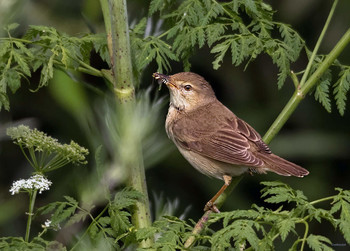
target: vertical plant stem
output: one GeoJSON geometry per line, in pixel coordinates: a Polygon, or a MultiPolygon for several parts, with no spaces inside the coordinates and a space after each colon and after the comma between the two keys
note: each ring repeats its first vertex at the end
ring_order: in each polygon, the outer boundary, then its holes
{"type": "Polygon", "coordinates": [[[26,228],[25,241],[28,242],[29,242],[29,238],[30,234],[31,225],[33,213],[35,201],[36,200],[37,190],[35,190],[30,192],[29,193],[29,209],[27,214],[28,214],[27,224],[26,228]]]}
{"type": "MultiPolygon", "coordinates": [[[[111,79],[113,83],[115,95],[120,104],[124,120],[129,121],[127,117],[132,115],[135,103],[133,72],[132,68],[129,35],[129,31],[127,13],[126,0],[100,0],[101,6],[103,12],[111,61],[112,74],[111,79]]],[[[145,196],[143,202],[138,202],[132,216],[133,223],[136,229],[144,228],[150,226],[151,222],[149,204],[145,174],[142,156],[141,141],[136,131],[133,136],[136,142],[133,142],[132,156],[128,158],[125,164],[125,168],[129,171],[129,178],[128,182],[130,186],[139,191],[145,196]]],[[[150,246],[153,241],[149,240],[141,243],[140,246],[145,249],[150,246]]],[[[128,135],[119,135],[125,137],[128,135]]]]}
{"type": "Polygon", "coordinates": [[[107,34],[107,41],[110,57],[112,74],[112,78],[115,94],[120,102],[127,102],[134,99],[134,85],[131,58],[127,12],[126,1],[124,0],[100,0],[102,11],[104,16],[105,26],[107,34]]]}
{"type": "Polygon", "coordinates": [[[311,56],[306,69],[304,73],[300,82],[300,86],[303,86],[308,76],[315,58],[317,54],[319,48],[321,44],[325,34],[327,30],[334,13],[336,7],[338,2],[338,0],[335,0],[333,4],[327,19],[325,24],[319,37],[311,56]]]}

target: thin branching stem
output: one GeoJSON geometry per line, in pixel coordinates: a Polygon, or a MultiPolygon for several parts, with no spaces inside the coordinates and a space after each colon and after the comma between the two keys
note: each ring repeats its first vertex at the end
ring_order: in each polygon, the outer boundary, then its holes
{"type": "Polygon", "coordinates": [[[36,168],[33,162],[28,156],[25,151],[22,145],[23,144],[18,144],[23,154],[27,160],[30,165],[35,169],[36,168]]]}
{"type": "Polygon", "coordinates": [[[330,196],[328,197],[323,198],[316,200],[315,200],[309,203],[311,205],[312,205],[326,201],[330,200],[334,200],[336,196],[330,196]]]}
{"type": "Polygon", "coordinates": [[[303,223],[305,226],[305,230],[301,245],[300,251],[303,251],[305,246],[306,240],[308,235],[309,229],[309,225],[307,221],[306,220],[302,220],[301,223],[303,223]]]}
{"type": "MultiPolygon", "coordinates": [[[[88,233],[90,230],[90,229],[93,225],[93,223],[91,223],[80,238],[79,239],[74,245],[71,249],[71,251],[73,251],[81,242],[88,233]]],[[[100,213],[99,215],[94,218],[89,212],[89,216],[96,225],[98,220],[102,216],[109,207],[109,205],[110,207],[109,202],[100,213]]],[[[83,210],[82,208],[78,207],[79,209],[83,210]]]]}
{"type": "Polygon", "coordinates": [[[37,170],[39,167],[36,156],[35,151],[33,147],[29,147],[28,150],[29,153],[32,160],[32,162],[34,166],[35,169],[37,170]]]}
{"type": "Polygon", "coordinates": [[[327,19],[325,24],[319,37],[311,56],[305,71],[300,82],[300,86],[303,86],[305,83],[309,74],[315,58],[322,42],[325,34],[328,28],[338,2],[338,0],[335,0],[333,4],[327,19]]]}

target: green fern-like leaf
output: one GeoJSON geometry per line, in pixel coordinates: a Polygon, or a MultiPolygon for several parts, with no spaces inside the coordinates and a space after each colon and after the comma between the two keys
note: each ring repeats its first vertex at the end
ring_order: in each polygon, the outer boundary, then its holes
{"type": "MultiPolygon", "coordinates": [[[[71,216],[73,216],[75,212],[78,207],[78,202],[73,198],[68,196],[64,196],[67,201],[68,202],[54,202],[47,205],[38,209],[38,213],[42,215],[46,214],[51,213],[51,218],[52,224],[53,226],[57,226],[61,223],[68,220],[71,216]]],[[[70,222],[69,225],[73,223],[75,223],[75,220],[74,222],[70,222]]]]}
{"type": "Polygon", "coordinates": [[[21,84],[20,78],[20,74],[16,71],[14,69],[10,69],[4,73],[3,75],[3,79],[6,83],[5,86],[7,85],[14,94],[19,88],[21,84]]]}
{"type": "Polygon", "coordinates": [[[294,30],[288,25],[282,23],[278,23],[279,27],[279,31],[284,42],[289,48],[288,49],[288,54],[291,61],[294,62],[298,57],[300,52],[304,45],[304,42],[296,31],[294,30]]]}
{"type": "Polygon", "coordinates": [[[350,244],[350,193],[349,191],[345,191],[339,188],[336,188],[337,191],[339,191],[339,195],[337,196],[333,202],[333,205],[330,211],[331,214],[334,214],[340,211],[340,218],[337,222],[338,225],[340,229],[344,236],[344,237],[348,244],[350,244]]]}
{"type": "Polygon", "coordinates": [[[334,89],[333,94],[334,92],[337,108],[341,116],[342,115],[343,116],[345,111],[346,105],[347,96],[346,96],[349,90],[350,86],[350,67],[346,67],[341,71],[339,75],[339,79],[337,81],[334,85],[334,89]]]}
{"type": "Polygon", "coordinates": [[[330,82],[328,79],[324,79],[326,80],[321,81],[321,83],[316,86],[315,93],[315,99],[321,103],[323,107],[327,110],[327,112],[331,113],[331,105],[329,95],[329,90],[330,82]]]}
{"type": "Polygon", "coordinates": [[[276,64],[280,71],[278,75],[278,82],[277,84],[279,89],[282,88],[289,73],[290,65],[290,60],[288,50],[285,46],[284,44],[277,40],[273,40],[275,41],[271,41],[271,43],[266,44],[265,47],[267,47],[268,52],[272,59],[274,64],[276,64]]]}
{"type": "Polygon", "coordinates": [[[87,211],[82,211],[80,210],[71,217],[68,220],[65,225],[65,227],[71,226],[72,225],[81,221],[84,221],[89,214],[87,211]]]}
{"type": "Polygon", "coordinates": [[[143,195],[139,192],[130,188],[126,188],[121,191],[117,193],[116,194],[112,204],[117,210],[121,210],[134,205],[143,198],[143,195]]]}
{"type": "Polygon", "coordinates": [[[295,191],[289,186],[283,183],[277,181],[273,182],[262,182],[260,183],[266,186],[261,190],[262,194],[262,197],[269,197],[265,199],[266,202],[271,203],[291,202],[295,202],[299,204],[305,204],[307,200],[306,196],[300,191],[295,191]]]}
{"type": "Polygon", "coordinates": [[[260,227],[259,224],[254,221],[250,220],[235,220],[228,226],[218,231],[213,235],[212,240],[213,244],[212,248],[216,250],[224,250],[229,247],[232,240],[234,241],[235,248],[239,249],[246,246],[248,242],[254,250],[258,250],[259,239],[254,229],[259,230],[260,227]]]}
{"type": "Polygon", "coordinates": [[[110,210],[110,213],[111,219],[110,223],[114,231],[119,235],[123,233],[128,231],[128,229],[132,226],[130,217],[131,217],[130,213],[125,211],[114,210],[110,210]]]}
{"type": "Polygon", "coordinates": [[[315,235],[311,234],[312,235],[309,235],[306,241],[306,242],[311,249],[315,251],[330,251],[334,250],[328,245],[331,245],[331,241],[327,238],[323,236],[319,235],[315,235]]]}
{"type": "Polygon", "coordinates": [[[282,241],[283,243],[286,239],[288,235],[291,231],[295,232],[295,223],[297,219],[290,218],[286,218],[279,222],[278,221],[277,227],[281,236],[282,241]]]}
{"type": "Polygon", "coordinates": [[[162,11],[168,4],[169,6],[171,2],[174,2],[170,0],[152,0],[150,3],[149,8],[149,12],[148,10],[149,14],[148,15],[150,16],[154,14],[154,13],[158,11],[162,11]]]}

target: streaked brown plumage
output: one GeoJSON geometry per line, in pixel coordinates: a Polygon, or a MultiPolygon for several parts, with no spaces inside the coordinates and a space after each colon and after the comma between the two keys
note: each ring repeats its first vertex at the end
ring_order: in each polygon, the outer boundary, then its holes
{"type": "Polygon", "coordinates": [[[221,103],[216,98],[213,90],[208,82],[202,77],[194,73],[188,72],[182,72],[169,76],[158,73],[152,75],[166,84],[170,92],[170,104],[166,121],[166,130],[169,137],[175,144],[184,157],[198,170],[204,174],[225,180],[225,184],[216,196],[208,202],[207,208],[212,208],[216,199],[230,183],[231,177],[238,176],[248,171],[253,171],[259,173],[266,173],[266,171],[271,171],[281,175],[303,177],[310,172],[295,164],[283,159],[272,153],[268,146],[264,143],[260,135],[248,124],[239,118],[221,103]]]}

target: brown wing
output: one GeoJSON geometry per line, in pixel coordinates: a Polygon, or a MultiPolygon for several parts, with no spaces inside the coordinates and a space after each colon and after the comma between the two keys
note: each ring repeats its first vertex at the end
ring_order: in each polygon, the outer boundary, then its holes
{"type": "Polygon", "coordinates": [[[238,118],[218,101],[195,111],[174,123],[173,128],[174,138],[178,144],[187,149],[217,160],[228,163],[240,165],[253,166],[257,167],[265,164],[262,160],[254,155],[253,151],[261,151],[270,152],[269,148],[261,139],[260,135],[251,127],[246,123],[238,118]],[[207,116],[199,116],[204,113],[207,116]]]}

